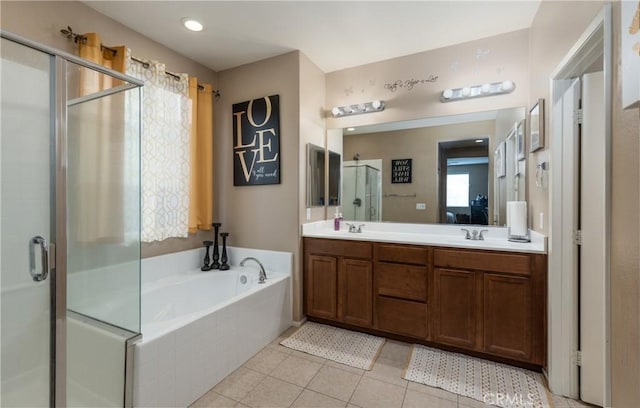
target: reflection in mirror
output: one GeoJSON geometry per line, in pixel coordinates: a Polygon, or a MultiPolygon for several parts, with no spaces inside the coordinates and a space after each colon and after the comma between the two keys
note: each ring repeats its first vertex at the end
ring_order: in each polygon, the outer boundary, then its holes
{"type": "Polygon", "coordinates": [[[526,201],[526,160],[516,161],[515,145],[503,156],[509,167],[507,177],[497,178],[494,171],[494,152],[500,142],[505,141],[509,135],[525,117],[525,107],[493,111],[364,126],[354,130],[328,131],[327,143],[342,147],[343,157],[358,159],[343,162],[342,210],[345,220],[374,220],[409,223],[454,223],[504,225],[507,219],[501,214],[508,197],[526,201]],[[401,168],[403,177],[393,177],[392,173],[398,174],[392,163],[408,163],[409,167],[401,168]],[[356,174],[363,186],[360,191],[355,185],[356,174]],[[367,190],[367,165],[369,174],[369,186],[367,190]],[[330,140],[342,137],[341,143],[330,140]],[[354,170],[361,167],[360,173],[354,170]]]}
{"type": "Polygon", "coordinates": [[[505,149],[504,153],[505,169],[504,176],[498,177],[496,176],[494,189],[496,200],[494,206],[494,220],[496,225],[502,226],[506,225],[506,202],[511,201],[526,201],[526,160],[519,160],[518,144],[517,139],[519,134],[523,138],[524,128],[524,119],[514,122],[505,139],[505,149]]]}
{"type": "Polygon", "coordinates": [[[307,148],[307,207],[316,207],[326,205],[335,206],[340,205],[340,192],[341,154],[332,151],[328,151],[328,176],[326,171],[327,167],[325,148],[308,143],[307,148]],[[325,194],[328,194],[329,200],[325,200],[325,194]],[[328,183],[324,182],[328,177],[328,183]],[[325,187],[329,189],[325,193],[325,187]]]}
{"type": "Polygon", "coordinates": [[[347,220],[356,221],[381,221],[381,211],[382,199],[381,190],[382,178],[381,174],[382,160],[359,160],[359,156],[356,154],[353,161],[345,161],[343,167],[343,195],[344,199],[343,206],[343,218],[347,220]]]}
{"type": "Polygon", "coordinates": [[[325,149],[321,147],[308,143],[307,148],[307,207],[325,206],[325,149]]]}
{"type": "Polygon", "coordinates": [[[328,194],[329,200],[328,204],[331,206],[337,206],[341,204],[340,186],[341,176],[341,155],[335,152],[329,150],[329,163],[328,186],[328,194]]]}

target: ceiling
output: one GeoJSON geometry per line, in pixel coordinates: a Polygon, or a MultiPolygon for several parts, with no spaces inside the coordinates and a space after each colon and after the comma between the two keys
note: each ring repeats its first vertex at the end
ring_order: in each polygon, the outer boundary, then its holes
{"type": "Polygon", "coordinates": [[[541,0],[479,1],[209,1],[90,1],[86,0],[85,4],[142,34],[216,71],[220,71],[299,49],[326,73],[351,67],[411,54],[530,27],[541,0]],[[183,17],[192,17],[204,24],[204,30],[198,33],[186,30],[181,23],[183,17]]]}

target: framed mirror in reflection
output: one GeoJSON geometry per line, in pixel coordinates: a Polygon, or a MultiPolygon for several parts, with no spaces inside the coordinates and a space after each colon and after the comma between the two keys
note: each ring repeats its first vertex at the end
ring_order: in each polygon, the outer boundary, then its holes
{"type": "Polygon", "coordinates": [[[308,143],[307,148],[307,207],[337,206],[340,205],[341,183],[341,154],[332,151],[328,151],[328,157],[323,147],[308,143]]]}
{"type": "Polygon", "coordinates": [[[374,221],[408,223],[441,223],[495,225],[503,226],[506,222],[505,211],[507,198],[524,199],[526,193],[525,160],[518,162],[514,144],[504,155],[510,177],[496,178],[494,168],[494,152],[499,144],[506,141],[525,115],[525,107],[519,107],[494,111],[363,126],[350,131],[328,131],[328,137],[341,137],[342,154],[347,160],[343,161],[342,204],[341,208],[345,220],[374,221]],[[392,183],[392,160],[411,159],[411,183],[392,183]]]}

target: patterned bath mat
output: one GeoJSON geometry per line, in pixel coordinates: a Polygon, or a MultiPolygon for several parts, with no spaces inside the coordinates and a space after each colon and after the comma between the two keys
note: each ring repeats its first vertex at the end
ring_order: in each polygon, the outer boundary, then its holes
{"type": "Polygon", "coordinates": [[[307,322],[288,338],[279,343],[286,347],[354,367],[370,371],[386,340],[383,338],[312,322],[307,322]]]}
{"type": "Polygon", "coordinates": [[[489,404],[504,407],[533,407],[538,408],[551,406],[547,394],[541,374],[528,370],[461,354],[440,350],[419,345],[414,345],[409,363],[403,378],[412,381],[439,388],[489,404]]]}

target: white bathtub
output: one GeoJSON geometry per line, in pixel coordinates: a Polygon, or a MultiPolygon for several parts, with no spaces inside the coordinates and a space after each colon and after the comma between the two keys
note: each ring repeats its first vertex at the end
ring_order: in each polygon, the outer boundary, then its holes
{"type": "Polygon", "coordinates": [[[188,406],[288,328],[292,322],[291,285],[292,257],[290,253],[229,248],[228,252],[232,267],[229,271],[200,272],[199,265],[204,254],[202,250],[187,251],[143,260],[141,315],[143,340],[136,345],[134,371],[134,406],[188,406]],[[246,256],[257,257],[265,267],[268,278],[266,284],[258,284],[258,266],[248,261],[245,267],[233,266],[246,256]]]}

